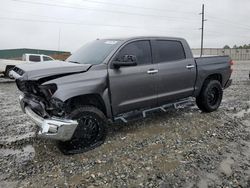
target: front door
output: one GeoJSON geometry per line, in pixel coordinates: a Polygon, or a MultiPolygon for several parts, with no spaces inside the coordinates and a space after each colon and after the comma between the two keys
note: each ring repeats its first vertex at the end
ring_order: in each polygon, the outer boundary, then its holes
{"type": "Polygon", "coordinates": [[[157,104],[156,83],[156,77],[157,73],[156,66],[152,62],[151,52],[150,41],[146,40],[139,41],[134,41],[127,44],[117,53],[115,59],[120,59],[125,55],[132,55],[136,56],[137,66],[122,66],[118,68],[109,67],[109,77],[111,97],[111,101],[113,110],[113,114],[115,115],[130,111],[137,109],[152,107],[157,104]]]}

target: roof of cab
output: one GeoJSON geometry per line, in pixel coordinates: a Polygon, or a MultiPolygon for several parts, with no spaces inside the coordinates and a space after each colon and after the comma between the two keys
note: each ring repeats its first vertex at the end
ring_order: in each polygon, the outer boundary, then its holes
{"type": "Polygon", "coordinates": [[[105,40],[114,40],[125,41],[144,39],[156,39],[171,40],[186,40],[183,38],[178,37],[174,37],[158,36],[135,36],[133,37],[126,37],[112,38],[102,39],[105,40]]]}

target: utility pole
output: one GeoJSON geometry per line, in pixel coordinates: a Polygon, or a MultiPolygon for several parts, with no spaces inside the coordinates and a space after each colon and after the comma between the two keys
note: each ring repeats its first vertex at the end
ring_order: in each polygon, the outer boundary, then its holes
{"type": "Polygon", "coordinates": [[[204,22],[208,20],[205,19],[204,4],[202,4],[202,13],[200,13],[202,16],[202,27],[200,28],[201,30],[201,47],[200,56],[204,55],[203,54],[203,45],[204,31],[204,22]]]}

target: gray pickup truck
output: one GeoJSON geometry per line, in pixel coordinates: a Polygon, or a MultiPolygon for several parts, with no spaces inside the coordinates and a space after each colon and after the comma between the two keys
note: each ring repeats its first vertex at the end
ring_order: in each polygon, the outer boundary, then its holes
{"type": "Polygon", "coordinates": [[[132,38],[96,40],[85,45],[64,61],[17,65],[11,73],[16,79],[17,86],[22,93],[20,97],[20,102],[22,109],[39,127],[39,135],[44,137],[58,140],[59,147],[64,153],[69,154],[85,151],[93,148],[103,143],[105,139],[107,120],[113,122],[118,118],[135,111],[142,111],[159,108],[163,109],[168,104],[190,97],[195,97],[197,105],[202,112],[211,112],[217,110],[222,100],[223,90],[231,85],[232,61],[228,56],[222,56],[194,58],[187,42],[181,38],[157,37],[136,37],[132,38]]]}

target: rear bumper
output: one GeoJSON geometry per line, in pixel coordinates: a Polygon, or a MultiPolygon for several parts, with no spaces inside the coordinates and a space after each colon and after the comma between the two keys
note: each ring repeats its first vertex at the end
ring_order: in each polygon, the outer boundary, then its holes
{"type": "Polygon", "coordinates": [[[232,82],[232,79],[229,79],[226,83],[224,87],[224,89],[229,88],[227,87],[231,86],[232,82]]]}
{"type": "Polygon", "coordinates": [[[22,109],[31,119],[39,128],[38,136],[41,137],[57,140],[63,141],[67,141],[71,139],[78,125],[77,121],[73,120],[64,119],[54,118],[45,119],[35,113],[29,106],[25,106],[25,104],[23,100],[23,95],[19,97],[21,107],[22,109]]]}

